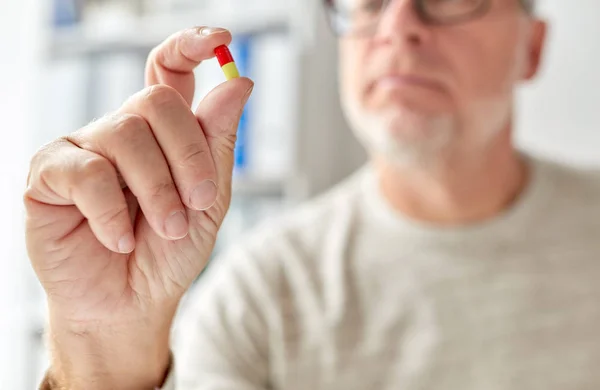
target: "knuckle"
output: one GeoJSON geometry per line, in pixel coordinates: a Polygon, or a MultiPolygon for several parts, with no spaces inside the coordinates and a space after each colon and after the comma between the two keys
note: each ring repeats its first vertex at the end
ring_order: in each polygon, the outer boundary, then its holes
{"type": "Polygon", "coordinates": [[[169,67],[170,60],[172,59],[175,52],[177,52],[181,39],[187,30],[183,30],[175,33],[168,37],[163,41],[157,45],[151,50],[147,60],[147,64],[149,67],[153,67],[157,65],[161,65],[169,67]]]}
{"type": "Polygon", "coordinates": [[[48,155],[47,151],[51,148],[52,143],[43,146],[34,153],[30,160],[29,165],[29,169],[30,173],[37,169],[41,169],[44,165],[44,162],[48,159],[48,155]]]}
{"type": "Polygon", "coordinates": [[[29,161],[28,185],[32,185],[31,181],[40,181],[43,183],[47,182],[54,173],[58,170],[64,170],[64,159],[59,159],[56,157],[60,156],[61,148],[66,142],[63,136],[44,145],[36,151],[29,161]]]}
{"type": "Polygon", "coordinates": [[[149,200],[152,202],[159,201],[163,199],[167,199],[172,198],[174,194],[178,194],[176,186],[173,181],[169,180],[170,181],[165,181],[154,184],[149,188],[148,192],[149,200]]]}
{"type": "Polygon", "coordinates": [[[80,162],[79,166],[73,173],[72,184],[78,187],[85,187],[92,186],[96,191],[109,186],[116,180],[116,171],[113,165],[109,161],[102,157],[90,157],[80,162]]]}
{"type": "Polygon", "coordinates": [[[171,87],[164,85],[155,85],[148,88],[145,94],[144,100],[146,104],[153,108],[157,110],[162,110],[169,109],[175,107],[179,104],[181,104],[181,98],[179,94],[176,90],[171,87]]]}
{"type": "Polygon", "coordinates": [[[209,151],[204,148],[202,144],[198,143],[191,143],[181,148],[180,155],[179,165],[185,167],[190,166],[194,166],[200,163],[206,162],[211,157],[209,151]]]}
{"type": "Polygon", "coordinates": [[[169,66],[169,60],[171,56],[171,48],[170,39],[167,39],[152,49],[148,58],[148,65],[156,70],[163,66],[169,66]]]}
{"type": "Polygon", "coordinates": [[[135,114],[124,114],[115,118],[112,127],[112,135],[117,143],[140,143],[142,139],[146,139],[151,130],[149,125],[143,117],[135,114]]]}
{"type": "Polygon", "coordinates": [[[93,216],[93,219],[102,225],[113,225],[121,223],[126,216],[128,216],[128,210],[124,207],[112,207],[99,211],[97,215],[93,216]]]}

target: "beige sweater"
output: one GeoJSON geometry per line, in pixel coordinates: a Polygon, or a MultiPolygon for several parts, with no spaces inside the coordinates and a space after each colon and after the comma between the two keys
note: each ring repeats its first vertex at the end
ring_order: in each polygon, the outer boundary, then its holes
{"type": "Polygon", "coordinates": [[[366,169],[321,198],[258,230],[226,255],[215,261],[191,296],[191,303],[181,320],[182,343],[175,346],[175,368],[164,390],[321,390],[416,390],[433,389],[466,390],[531,390],[600,389],[600,174],[573,170],[534,159],[532,183],[517,204],[498,218],[473,226],[444,229],[407,220],[390,209],[379,195],[372,171],[366,169]]]}

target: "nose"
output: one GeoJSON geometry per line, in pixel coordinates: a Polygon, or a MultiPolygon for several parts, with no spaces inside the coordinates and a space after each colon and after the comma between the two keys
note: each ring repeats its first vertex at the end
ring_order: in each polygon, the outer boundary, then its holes
{"type": "Polygon", "coordinates": [[[388,41],[406,44],[416,47],[422,46],[430,37],[431,33],[430,28],[422,19],[419,15],[416,7],[415,0],[389,0],[390,2],[381,17],[376,35],[380,38],[388,41]]]}

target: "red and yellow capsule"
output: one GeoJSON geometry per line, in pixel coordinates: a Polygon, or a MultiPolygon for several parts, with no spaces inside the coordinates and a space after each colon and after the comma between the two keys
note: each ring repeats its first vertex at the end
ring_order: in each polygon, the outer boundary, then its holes
{"type": "Polygon", "coordinates": [[[222,45],[215,49],[215,54],[224,73],[227,80],[240,77],[240,75],[234,60],[230,51],[226,45],[222,45]]]}

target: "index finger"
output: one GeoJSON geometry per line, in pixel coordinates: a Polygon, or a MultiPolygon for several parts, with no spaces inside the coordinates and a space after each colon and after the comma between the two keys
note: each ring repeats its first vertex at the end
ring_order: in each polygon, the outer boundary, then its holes
{"type": "Polygon", "coordinates": [[[194,97],[195,81],[193,70],[203,61],[215,57],[214,49],[221,45],[229,45],[232,39],[231,33],[227,29],[207,27],[196,27],[175,33],[151,51],[147,62],[146,71],[146,83],[148,87],[157,84],[165,84],[177,90],[191,106],[194,97]]]}

